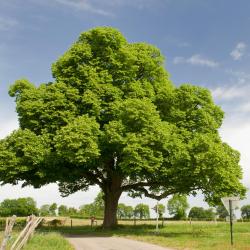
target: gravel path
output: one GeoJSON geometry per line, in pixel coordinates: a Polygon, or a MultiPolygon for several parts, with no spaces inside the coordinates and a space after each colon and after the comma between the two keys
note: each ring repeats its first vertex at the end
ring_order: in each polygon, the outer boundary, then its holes
{"type": "Polygon", "coordinates": [[[76,250],[172,250],[174,249],[166,248],[147,243],[137,241],[118,237],[89,237],[77,236],[73,236],[71,237],[67,237],[68,241],[74,246],[76,250]]]}

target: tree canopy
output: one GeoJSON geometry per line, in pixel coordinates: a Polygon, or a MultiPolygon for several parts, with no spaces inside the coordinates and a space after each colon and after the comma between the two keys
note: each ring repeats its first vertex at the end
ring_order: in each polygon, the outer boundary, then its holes
{"type": "Polygon", "coordinates": [[[241,207],[241,215],[243,219],[250,219],[250,205],[248,204],[249,205],[245,205],[241,207]]]}
{"type": "Polygon", "coordinates": [[[139,203],[141,204],[137,204],[134,209],[134,214],[136,218],[143,219],[148,219],[150,218],[150,214],[149,207],[147,204],[139,203]]]}
{"type": "Polygon", "coordinates": [[[229,216],[229,214],[224,205],[222,203],[220,206],[219,204],[216,208],[216,214],[217,214],[219,218],[224,219],[228,216],[229,216]]]}
{"type": "Polygon", "coordinates": [[[4,217],[9,216],[15,215],[18,216],[28,216],[33,214],[36,215],[38,214],[38,210],[36,206],[36,203],[33,198],[29,197],[25,198],[11,199],[6,199],[0,203],[0,216],[4,217]]]}
{"type": "Polygon", "coordinates": [[[132,206],[125,205],[124,203],[120,203],[118,204],[117,213],[117,217],[120,219],[131,219],[134,215],[134,210],[132,206]]]}
{"type": "Polygon", "coordinates": [[[210,92],[204,88],[187,84],[175,87],[170,80],[164,64],[164,59],[159,49],[146,43],[129,43],[118,30],[108,27],[98,27],[82,33],[79,38],[52,66],[54,81],[37,85],[23,79],[17,81],[10,87],[9,94],[15,98],[20,128],[0,142],[0,180],[2,184],[9,183],[15,184],[21,181],[26,185],[37,187],[53,182],[58,182],[62,195],[68,195],[79,190],[87,190],[90,185],[98,185],[104,192],[105,207],[104,226],[108,227],[116,224],[116,212],[119,198],[122,192],[127,191],[133,197],[142,195],[159,200],[175,193],[194,194],[201,189],[207,201],[215,202],[225,195],[244,195],[245,190],[240,181],[242,173],[239,163],[240,154],[222,141],[218,132],[223,120],[223,111],[213,102],[210,92]]]}
{"type": "Polygon", "coordinates": [[[188,216],[189,218],[202,219],[210,219],[210,220],[215,218],[216,217],[216,213],[214,212],[212,208],[205,209],[202,207],[192,207],[190,211],[189,212],[189,216],[188,216]]]}

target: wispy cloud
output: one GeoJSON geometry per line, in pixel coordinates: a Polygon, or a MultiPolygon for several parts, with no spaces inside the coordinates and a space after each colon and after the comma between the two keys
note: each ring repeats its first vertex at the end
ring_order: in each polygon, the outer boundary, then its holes
{"type": "Polygon", "coordinates": [[[173,61],[174,64],[184,64],[182,63],[188,64],[202,66],[211,67],[209,68],[214,68],[219,66],[219,63],[213,60],[211,60],[202,56],[198,54],[194,54],[196,55],[193,55],[189,58],[179,57],[175,57],[173,61]]]}
{"type": "Polygon", "coordinates": [[[170,0],[115,0],[111,1],[109,0],[103,0],[108,3],[113,3],[113,4],[122,6],[126,5],[134,7],[139,9],[152,8],[152,6],[156,6],[161,3],[166,3],[170,0]]]}
{"type": "Polygon", "coordinates": [[[246,72],[242,71],[240,71],[226,70],[225,72],[230,75],[231,78],[227,84],[221,85],[211,90],[214,97],[215,98],[220,100],[229,101],[238,99],[237,100],[239,105],[244,101],[249,101],[250,85],[250,74],[246,72]]]}
{"type": "Polygon", "coordinates": [[[9,18],[0,17],[0,31],[8,31],[12,28],[18,24],[18,22],[16,20],[9,18]]]}
{"type": "Polygon", "coordinates": [[[225,120],[220,131],[221,136],[223,140],[224,141],[237,150],[241,153],[241,158],[240,165],[242,166],[243,170],[243,182],[248,188],[249,186],[250,172],[250,157],[249,152],[250,130],[250,121],[246,119],[237,119],[237,117],[233,116],[228,116],[225,120]]]}
{"type": "Polygon", "coordinates": [[[236,46],[231,52],[230,54],[231,56],[234,60],[240,60],[245,53],[247,45],[246,47],[246,44],[243,42],[239,42],[236,46]]]}
{"type": "MultiPolygon", "coordinates": [[[[78,11],[87,12],[103,16],[107,16],[111,17],[115,16],[116,9],[120,9],[126,7],[124,6],[129,6],[136,9],[142,9],[151,8],[155,6],[158,6],[158,3],[162,3],[164,1],[162,0],[28,0],[33,3],[31,4],[36,4],[52,6],[56,6],[67,7],[73,10],[78,11]]],[[[170,1],[168,0],[163,0],[166,1],[170,1]]]]}
{"type": "Polygon", "coordinates": [[[231,86],[221,86],[216,88],[212,90],[212,94],[215,99],[224,100],[240,99],[249,97],[250,87],[250,85],[233,85],[231,86]]]}
{"type": "Polygon", "coordinates": [[[13,119],[6,121],[7,120],[3,121],[2,120],[4,119],[1,119],[0,134],[0,139],[4,138],[5,137],[9,134],[14,130],[18,128],[19,127],[18,122],[18,120],[13,118],[13,119]]]}
{"type": "Polygon", "coordinates": [[[67,6],[79,11],[86,11],[94,13],[101,15],[108,16],[112,15],[111,12],[106,11],[102,9],[91,3],[91,1],[87,0],[54,0],[55,2],[56,3],[62,5],[67,6]]]}

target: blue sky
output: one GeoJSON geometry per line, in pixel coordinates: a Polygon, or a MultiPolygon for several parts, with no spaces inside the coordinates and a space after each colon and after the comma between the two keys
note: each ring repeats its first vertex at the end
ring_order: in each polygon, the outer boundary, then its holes
{"type": "MultiPolygon", "coordinates": [[[[166,68],[171,75],[171,79],[175,84],[188,83],[207,87],[211,90],[216,102],[226,111],[225,121],[220,131],[223,139],[241,152],[242,156],[241,164],[244,171],[244,184],[250,188],[250,157],[248,153],[250,138],[250,100],[249,96],[250,90],[250,31],[250,1],[244,0],[213,0],[209,1],[203,0],[22,0],[0,1],[0,137],[3,137],[18,126],[14,100],[9,97],[7,93],[10,84],[20,78],[27,78],[32,82],[38,84],[52,80],[50,66],[77,38],[81,32],[97,26],[112,26],[118,28],[130,42],[144,41],[153,44],[159,48],[166,58],[166,68]]],[[[87,194],[79,193],[65,199],[60,198],[54,184],[40,190],[26,189],[22,190],[18,187],[7,186],[0,188],[0,200],[3,198],[30,195],[37,199],[39,204],[54,201],[52,197],[46,196],[49,191],[59,202],[77,206],[90,201],[97,189],[92,190],[87,194]]],[[[201,199],[191,199],[194,204],[201,204],[201,199]]],[[[250,202],[250,197],[242,203],[250,202]]],[[[132,203],[136,201],[127,200],[132,203]]]]}

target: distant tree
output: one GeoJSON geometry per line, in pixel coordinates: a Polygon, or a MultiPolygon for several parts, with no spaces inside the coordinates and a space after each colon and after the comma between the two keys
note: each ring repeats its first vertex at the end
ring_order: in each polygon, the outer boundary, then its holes
{"type": "Polygon", "coordinates": [[[126,205],[123,203],[119,203],[118,205],[117,212],[117,216],[119,219],[126,218],[126,214],[125,216],[126,210],[125,212],[126,208],[126,205]]]}
{"type": "Polygon", "coordinates": [[[97,212],[94,205],[93,204],[92,202],[91,204],[87,204],[80,206],[80,208],[79,212],[82,216],[86,217],[90,217],[95,216],[97,215],[96,211],[97,212]]]}
{"type": "Polygon", "coordinates": [[[50,205],[49,204],[45,204],[41,206],[39,210],[40,217],[41,216],[50,216],[50,205]]]}
{"type": "Polygon", "coordinates": [[[208,219],[215,219],[216,215],[216,214],[213,210],[213,208],[207,208],[209,209],[204,209],[204,217],[208,219]]]}
{"type": "Polygon", "coordinates": [[[204,218],[204,208],[200,207],[192,207],[190,211],[189,210],[189,214],[188,217],[191,218],[204,218]]]}
{"type": "Polygon", "coordinates": [[[142,203],[137,205],[136,206],[134,210],[135,216],[136,217],[140,219],[146,219],[150,218],[150,215],[149,206],[145,204],[143,204],[142,203]]]}
{"type": "Polygon", "coordinates": [[[57,205],[58,204],[54,203],[50,205],[49,210],[50,216],[55,216],[56,215],[57,205]]]}
{"type": "Polygon", "coordinates": [[[98,217],[103,217],[104,215],[104,194],[103,192],[99,192],[94,200],[93,204],[95,211],[95,215],[98,217]]]}
{"type": "Polygon", "coordinates": [[[68,214],[69,216],[73,216],[78,214],[78,210],[74,207],[69,207],[68,210],[68,214]]]}
{"type": "Polygon", "coordinates": [[[189,207],[188,200],[187,202],[187,197],[184,195],[176,194],[168,201],[167,206],[170,215],[172,215],[175,219],[179,220],[185,218],[186,218],[186,211],[189,207]]]}
{"type": "Polygon", "coordinates": [[[214,219],[216,214],[214,213],[212,208],[206,209],[205,209],[202,207],[192,207],[189,213],[189,218],[206,219],[214,219]]]}
{"type": "Polygon", "coordinates": [[[98,217],[103,217],[104,215],[104,196],[103,192],[99,192],[92,203],[88,204],[87,204],[80,206],[79,212],[82,216],[89,217],[93,216],[98,217]]]}
{"type": "Polygon", "coordinates": [[[14,215],[19,216],[26,216],[34,214],[36,215],[38,212],[38,210],[36,206],[36,202],[32,199],[34,198],[26,197],[28,198],[9,199],[4,200],[0,205],[0,216],[4,216],[2,217],[14,215]]]}
{"type": "Polygon", "coordinates": [[[58,208],[58,215],[61,216],[67,216],[68,214],[68,207],[64,205],[60,205],[58,208]]]}
{"type": "Polygon", "coordinates": [[[245,205],[241,207],[241,215],[243,219],[250,219],[250,205],[245,205]]]}
{"type": "Polygon", "coordinates": [[[125,209],[125,218],[131,219],[134,215],[134,210],[132,206],[126,206],[125,209]]]}
{"type": "Polygon", "coordinates": [[[220,205],[216,207],[216,213],[218,217],[222,219],[223,218],[224,219],[228,216],[229,216],[228,212],[224,206],[225,205],[220,205]]]}
{"type": "MultiPolygon", "coordinates": [[[[166,210],[164,205],[162,204],[158,204],[158,210],[159,218],[162,218],[164,213],[165,213],[165,209],[166,210]]],[[[154,211],[157,212],[157,206],[156,204],[153,208],[154,211]]]]}
{"type": "Polygon", "coordinates": [[[134,214],[134,210],[132,206],[128,206],[123,203],[119,203],[118,206],[117,213],[117,217],[120,219],[124,218],[122,219],[128,218],[128,219],[132,218],[134,214]]]}

